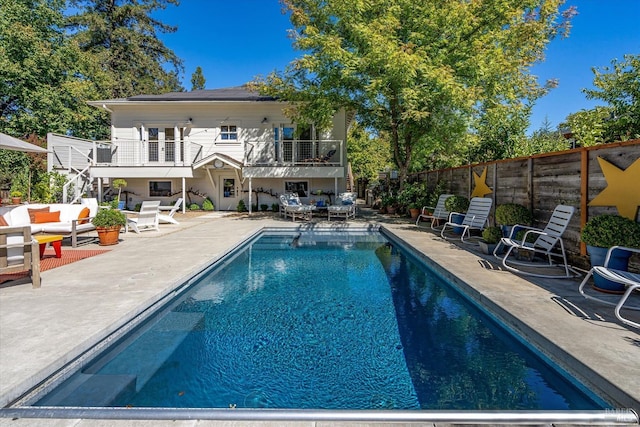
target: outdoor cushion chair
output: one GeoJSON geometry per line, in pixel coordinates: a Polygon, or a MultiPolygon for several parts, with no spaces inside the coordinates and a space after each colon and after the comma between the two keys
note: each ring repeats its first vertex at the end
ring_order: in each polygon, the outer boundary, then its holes
{"type": "Polygon", "coordinates": [[[152,230],[159,231],[159,211],[160,201],[143,201],[137,217],[133,218],[127,218],[127,226],[133,229],[137,233],[144,231],[152,230]]]}
{"type": "Polygon", "coordinates": [[[439,196],[438,200],[435,207],[430,207],[424,206],[421,211],[416,220],[416,225],[417,227],[422,219],[426,220],[431,219],[431,228],[435,230],[439,224],[441,220],[448,220],[450,212],[446,209],[445,204],[446,199],[453,195],[449,194],[444,194],[439,196]],[[427,212],[433,212],[430,214],[427,212]]]}
{"type": "Polygon", "coordinates": [[[356,200],[357,196],[356,193],[340,193],[334,205],[328,206],[327,210],[328,214],[328,220],[330,221],[332,217],[343,217],[346,221],[350,218],[355,218],[356,214],[356,200]]]}
{"type": "Polygon", "coordinates": [[[567,227],[574,212],[574,207],[565,205],[557,205],[548,223],[544,229],[540,229],[517,224],[513,226],[509,237],[503,237],[494,251],[494,256],[500,258],[499,251],[501,246],[507,249],[502,261],[503,266],[510,271],[537,277],[558,278],[568,278],[576,276],[570,270],[568,265],[562,236],[567,227]],[[564,275],[550,274],[539,274],[534,271],[530,272],[514,267],[514,265],[525,266],[536,268],[563,267],[564,275]],[[541,255],[547,259],[546,263],[522,261],[515,261],[515,251],[521,256],[527,253],[533,258],[537,255],[541,255]],[[520,230],[526,230],[521,240],[516,240],[515,235],[520,230]],[[562,258],[562,264],[553,263],[553,258],[562,258]]]}
{"type": "Polygon", "coordinates": [[[39,246],[38,242],[32,238],[30,226],[15,227],[7,226],[0,226],[0,274],[13,273],[28,271],[31,279],[33,288],[37,288],[41,287],[39,246]]]}
{"type": "Polygon", "coordinates": [[[166,223],[178,225],[180,223],[175,219],[173,218],[174,214],[179,210],[183,202],[183,198],[178,198],[174,205],[170,206],[159,206],[159,211],[168,211],[168,213],[159,213],[158,215],[159,223],[166,223]]]}
{"type": "Polygon", "coordinates": [[[313,158],[308,158],[303,160],[304,162],[321,163],[327,163],[336,152],[336,149],[330,149],[324,156],[313,158]]]}
{"type": "MultiPolygon", "coordinates": [[[[285,193],[280,195],[279,200],[279,211],[280,215],[286,218],[288,214],[287,209],[288,206],[300,206],[301,204],[299,197],[297,193],[285,193]]],[[[291,211],[291,209],[288,210],[291,211]]]]}
{"type": "Polygon", "coordinates": [[[471,231],[482,231],[488,224],[488,220],[492,204],[492,198],[487,198],[475,197],[470,200],[469,206],[465,214],[453,212],[450,212],[449,219],[444,225],[441,232],[441,237],[446,239],[445,232],[447,228],[460,227],[462,230],[460,240],[465,243],[465,236],[471,239],[471,231]],[[463,220],[461,224],[453,222],[454,215],[463,216],[463,220]]]}
{"type": "MultiPolygon", "coordinates": [[[[614,251],[621,251],[633,253],[640,253],[640,249],[620,246],[613,246],[608,251],[603,266],[593,266],[580,284],[579,291],[585,298],[595,300],[608,305],[615,305],[615,316],[622,322],[633,327],[640,328],[640,323],[632,321],[622,316],[621,311],[623,306],[633,292],[640,289],[640,274],[609,268],[609,262],[614,251]],[[621,298],[616,302],[609,301],[586,294],[584,288],[588,281],[595,274],[607,279],[625,285],[627,288],[621,298]]],[[[628,307],[631,309],[640,310],[640,307],[628,307]]]]}

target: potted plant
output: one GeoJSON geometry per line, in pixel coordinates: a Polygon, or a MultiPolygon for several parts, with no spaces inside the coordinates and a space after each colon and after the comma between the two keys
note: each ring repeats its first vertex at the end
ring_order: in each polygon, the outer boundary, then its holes
{"type": "Polygon", "coordinates": [[[397,198],[390,192],[382,196],[382,200],[381,204],[385,209],[386,213],[390,214],[394,214],[396,213],[397,203],[397,198]]]}
{"type": "MultiPolygon", "coordinates": [[[[464,219],[464,215],[460,215],[466,213],[469,205],[469,199],[463,196],[453,195],[446,199],[445,203],[445,207],[448,212],[456,213],[459,215],[451,215],[451,222],[458,224],[462,223],[464,219]]],[[[454,233],[460,234],[464,231],[462,227],[453,227],[452,229],[454,233]]]]}
{"type": "Polygon", "coordinates": [[[23,195],[21,191],[16,190],[12,190],[10,194],[10,195],[12,199],[12,204],[20,204],[21,202],[22,195],[23,195]]]}
{"type": "Polygon", "coordinates": [[[417,218],[421,207],[424,206],[424,202],[427,191],[424,183],[418,182],[404,184],[404,188],[398,193],[398,203],[403,207],[408,210],[413,220],[417,218]]]}
{"type": "MultiPolygon", "coordinates": [[[[606,214],[593,217],[587,222],[581,232],[581,239],[586,245],[592,267],[604,265],[606,254],[610,247],[617,246],[640,248],[640,224],[631,219],[617,215],[606,214]]],[[[604,292],[621,293],[625,291],[625,286],[605,279],[595,273],[594,278],[595,288],[604,292]]],[[[613,253],[608,266],[617,270],[627,271],[630,254],[618,251],[613,253]]]]}
{"type": "Polygon", "coordinates": [[[120,199],[122,188],[127,186],[127,181],[123,179],[114,179],[112,183],[112,187],[117,189],[118,191],[117,201],[118,205],[118,209],[124,209],[126,205],[126,201],[120,201],[120,199]]]}
{"type": "Polygon", "coordinates": [[[502,227],[503,236],[508,237],[510,236],[512,226],[517,224],[530,226],[532,223],[533,217],[529,209],[522,205],[514,203],[505,203],[507,204],[502,204],[496,207],[495,216],[496,223],[502,227]]]}
{"type": "Polygon", "coordinates": [[[502,231],[500,227],[496,226],[491,226],[486,228],[482,232],[482,239],[479,243],[481,251],[485,254],[493,254],[494,251],[499,242],[502,237],[502,231]]]}
{"type": "Polygon", "coordinates": [[[99,209],[92,221],[98,233],[100,244],[102,246],[113,245],[117,244],[120,230],[126,223],[126,215],[119,210],[113,209],[99,209]]]}

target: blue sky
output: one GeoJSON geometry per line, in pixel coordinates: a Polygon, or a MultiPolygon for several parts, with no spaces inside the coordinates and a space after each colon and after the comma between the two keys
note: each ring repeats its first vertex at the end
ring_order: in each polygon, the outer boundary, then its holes
{"type": "MultiPolygon", "coordinates": [[[[208,89],[242,85],[258,75],[265,75],[276,69],[281,70],[300,53],[292,49],[287,30],[291,27],[288,17],[282,13],[279,0],[182,0],[179,7],[171,6],[156,15],[164,23],[178,27],[178,32],[161,36],[164,42],[184,61],[185,71],[182,81],[188,91],[191,87],[190,79],[197,66],[202,67],[208,89]]],[[[553,40],[548,46],[545,62],[535,65],[532,71],[542,83],[549,79],[558,79],[559,86],[536,102],[531,120],[531,130],[539,129],[546,117],[554,128],[565,119],[568,114],[593,107],[601,102],[586,99],[580,89],[593,87],[593,67],[609,66],[614,58],[621,60],[624,54],[640,54],[640,34],[637,29],[640,15],[640,0],[568,0],[563,8],[573,5],[577,7],[578,15],[573,18],[573,25],[569,38],[553,40]]]]}

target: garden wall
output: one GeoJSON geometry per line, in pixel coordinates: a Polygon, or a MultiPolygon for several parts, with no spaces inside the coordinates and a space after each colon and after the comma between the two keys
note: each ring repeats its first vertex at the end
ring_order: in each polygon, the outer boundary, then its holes
{"type": "MultiPolygon", "coordinates": [[[[538,227],[544,227],[556,205],[563,204],[574,206],[576,211],[565,234],[565,247],[573,264],[585,268],[589,266],[584,245],[580,243],[580,230],[589,217],[605,213],[618,214],[616,206],[592,206],[588,205],[608,184],[598,161],[599,156],[623,171],[640,158],[640,139],[630,141],[602,145],[522,158],[502,160],[453,168],[422,172],[411,176],[411,180],[426,181],[429,188],[434,188],[439,181],[445,181],[445,186],[451,193],[469,197],[475,186],[474,173],[480,177],[486,168],[486,184],[494,191],[484,197],[493,197],[493,211],[497,205],[508,203],[519,203],[531,209],[538,227]]],[[[635,177],[625,177],[625,185],[632,186],[640,197],[640,178],[636,172],[635,177]]],[[[636,210],[636,221],[640,220],[636,210]]]]}

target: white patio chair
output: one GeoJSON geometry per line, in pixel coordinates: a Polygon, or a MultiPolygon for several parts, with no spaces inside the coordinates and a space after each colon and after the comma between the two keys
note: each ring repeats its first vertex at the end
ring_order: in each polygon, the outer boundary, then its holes
{"type": "Polygon", "coordinates": [[[431,228],[435,230],[437,225],[439,225],[441,220],[448,220],[450,212],[446,209],[445,204],[446,199],[453,195],[449,194],[443,194],[439,196],[439,197],[435,207],[428,207],[426,206],[422,207],[421,212],[418,216],[416,220],[416,225],[417,227],[422,219],[426,220],[431,219],[431,228]],[[427,213],[429,211],[433,212],[431,214],[427,213]]]}
{"type": "Polygon", "coordinates": [[[511,236],[502,238],[494,253],[497,258],[501,258],[498,252],[501,245],[508,249],[502,259],[503,266],[510,271],[537,277],[556,278],[568,278],[576,276],[570,270],[568,265],[562,236],[567,227],[574,212],[574,207],[565,205],[557,205],[547,225],[543,230],[518,224],[512,227],[511,236]],[[536,268],[563,267],[565,275],[549,274],[539,274],[534,271],[524,271],[513,266],[516,265],[536,268]],[[514,249],[520,254],[529,253],[534,258],[536,254],[546,257],[548,263],[515,261],[509,257],[515,257],[514,249]],[[522,229],[526,230],[522,240],[515,240],[515,233],[522,229]],[[562,258],[562,264],[553,263],[553,258],[562,258]],[[559,253],[555,247],[559,244],[559,253]],[[535,240],[531,243],[534,236],[535,240]]]}
{"type": "Polygon", "coordinates": [[[465,243],[465,236],[471,239],[471,230],[482,231],[488,224],[488,220],[492,204],[492,198],[487,198],[473,197],[470,202],[466,214],[450,212],[449,219],[444,225],[441,232],[441,237],[446,239],[445,232],[447,228],[456,227],[462,228],[461,241],[465,243]],[[461,225],[452,221],[454,215],[465,215],[461,225]]]}
{"type": "Polygon", "coordinates": [[[296,209],[290,209],[292,208],[286,209],[290,206],[300,206],[301,204],[299,197],[297,193],[286,193],[280,195],[279,200],[280,201],[279,206],[279,211],[280,215],[286,219],[288,215],[296,209]]]}
{"type": "Polygon", "coordinates": [[[180,223],[175,219],[173,218],[174,214],[179,210],[183,202],[183,198],[178,198],[174,205],[170,206],[159,206],[159,211],[168,211],[168,213],[159,213],[158,215],[159,223],[165,223],[178,225],[180,223]]]}
{"type": "MultiPolygon", "coordinates": [[[[640,289],[640,274],[613,269],[608,267],[611,256],[614,251],[623,251],[636,253],[640,253],[640,249],[620,246],[616,246],[609,248],[603,266],[593,266],[580,284],[579,291],[584,297],[590,299],[606,304],[615,306],[615,316],[622,322],[633,327],[640,328],[640,323],[629,320],[621,315],[621,310],[623,306],[633,292],[640,289]],[[586,294],[584,288],[588,281],[595,274],[607,279],[624,285],[628,288],[616,304],[616,302],[607,301],[603,299],[586,294]]],[[[640,310],[640,307],[632,307],[633,310],[640,310]]]]}
{"type": "Polygon", "coordinates": [[[133,218],[127,218],[127,225],[137,233],[144,231],[152,230],[159,231],[159,211],[160,201],[143,201],[137,217],[133,218]]]}
{"type": "Polygon", "coordinates": [[[40,273],[40,266],[39,245],[37,241],[32,238],[30,226],[18,227],[2,226],[0,229],[0,274],[13,273],[28,271],[31,279],[33,288],[40,288],[41,284],[40,273]]]}
{"type": "Polygon", "coordinates": [[[327,207],[328,217],[329,222],[333,216],[337,218],[342,217],[346,220],[350,218],[355,218],[356,214],[356,201],[357,197],[356,193],[340,193],[337,198],[335,204],[327,207]]]}

